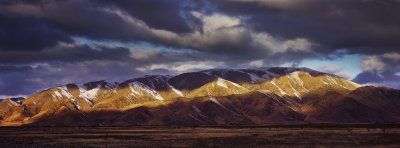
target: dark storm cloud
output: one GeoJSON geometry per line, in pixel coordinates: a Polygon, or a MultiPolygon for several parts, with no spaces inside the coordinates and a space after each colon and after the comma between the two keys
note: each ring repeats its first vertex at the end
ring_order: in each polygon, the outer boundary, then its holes
{"type": "Polygon", "coordinates": [[[32,70],[32,67],[28,66],[16,66],[4,65],[0,65],[0,73],[5,73],[20,72],[26,72],[32,70]]]}
{"type": "MultiPolygon", "coordinates": [[[[14,95],[19,94],[28,94],[52,86],[75,82],[85,82],[103,79],[112,80],[123,80],[146,74],[162,74],[171,72],[170,67],[180,72],[191,66],[200,66],[197,68],[218,67],[234,68],[240,66],[247,67],[246,62],[253,61],[267,65],[298,62],[308,58],[319,57],[331,59],[332,54],[336,55],[338,48],[348,50],[343,54],[376,55],[381,56],[386,53],[398,53],[400,46],[400,2],[396,0],[274,0],[101,0],[0,0],[0,94],[14,95]],[[144,42],[153,45],[150,47],[133,47],[129,45],[144,42]],[[96,47],[90,46],[91,41],[104,42],[96,47]],[[77,38],[86,38],[89,42],[78,43],[77,38]],[[105,45],[120,42],[122,46],[105,45]],[[161,49],[153,51],[152,46],[161,49]]],[[[377,82],[398,81],[394,74],[400,69],[395,66],[391,69],[384,69],[384,78],[378,79],[366,75],[362,83],[377,82]]],[[[382,62],[388,65],[398,65],[399,62],[386,60],[382,57],[382,62]]]]}
{"type": "Polygon", "coordinates": [[[381,86],[385,86],[393,88],[400,89],[400,76],[396,75],[395,74],[390,72],[378,73],[369,71],[365,71],[356,76],[356,78],[352,81],[362,84],[368,84],[381,86]]]}
{"type": "Polygon", "coordinates": [[[54,46],[57,42],[62,41],[66,42],[70,41],[69,36],[59,30],[49,27],[46,23],[39,20],[35,18],[26,16],[13,15],[1,14],[0,12],[0,51],[23,50],[40,50],[44,48],[54,46]]]}
{"type": "Polygon", "coordinates": [[[0,66],[0,94],[12,96],[19,95],[29,95],[38,91],[52,87],[73,83],[82,83],[101,80],[120,81],[129,79],[138,76],[133,64],[125,63],[118,61],[114,61],[94,60],[96,61],[78,62],[56,62],[40,63],[22,68],[10,66],[0,66]]]}
{"type": "Polygon", "coordinates": [[[337,0],[333,1],[327,0],[311,0],[289,1],[285,0],[281,1],[274,0],[234,1],[223,0],[225,1],[212,1],[219,6],[221,11],[234,15],[247,15],[251,17],[246,22],[257,30],[269,32],[276,35],[289,38],[302,36],[322,45],[325,49],[319,51],[324,53],[341,48],[346,48],[356,53],[368,53],[366,54],[380,53],[397,50],[400,45],[397,38],[400,38],[400,8],[400,2],[396,0],[354,0],[350,1],[346,0],[337,0]]]}
{"type": "Polygon", "coordinates": [[[28,17],[33,17],[41,20],[50,27],[59,29],[67,33],[71,36],[83,36],[96,39],[117,40],[148,40],[150,35],[137,25],[140,24],[133,24],[128,22],[119,16],[112,12],[113,8],[103,6],[87,0],[74,0],[54,1],[42,1],[32,2],[18,1],[14,3],[0,5],[1,8],[0,13],[3,13],[7,15],[11,14],[15,14],[28,17]]]}
{"type": "MultiPolygon", "coordinates": [[[[237,24],[237,26],[220,26],[211,30],[204,30],[204,23],[214,23],[218,18],[204,22],[210,15],[211,17],[215,14],[208,12],[204,12],[201,16],[193,17],[192,11],[202,11],[206,9],[199,9],[199,4],[209,7],[203,3],[191,3],[191,1],[152,1],[152,3],[141,1],[116,1],[110,2],[81,0],[67,0],[65,1],[38,1],[28,3],[21,1],[3,6],[3,11],[10,12],[29,17],[35,17],[52,27],[61,30],[71,36],[81,36],[93,39],[100,40],[135,41],[145,41],[154,44],[166,46],[181,49],[189,48],[201,51],[224,55],[239,56],[249,59],[255,56],[261,56],[266,54],[270,54],[269,47],[259,46],[257,42],[255,45],[252,29],[245,24],[237,24]],[[192,30],[188,30],[188,24],[192,24],[191,27],[192,30]]],[[[278,44],[283,43],[285,39],[281,41],[273,44],[278,44]]],[[[226,19],[239,19],[235,17],[225,18],[226,19]]],[[[270,42],[277,42],[274,39],[270,42]]],[[[207,26],[212,26],[215,24],[211,24],[207,26]]],[[[228,23],[222,21],[221,23],[228,23]]],[[[207,9],[208,11],[213,9],[207,9]]]]}
{"type": "Polygon", "coordinates": [[[201,18],[196,18],[186,9],[193,10],[196,8],[181,7],[191,4],[183,4],[185,1],[152,1],[152,3],[141,1],[130,2],[124,1],[110,2],[68,0],[70,1],[41,1],[34,3],[25,3],[22,1],[5,6],[3,10],[29,17],[35,17],[52,27],[61,30],[71,36],[81,36],[93,39],[100,40],[137,41],[144,41],[155,44],[178,48],[189,48],[218,54],[239,55],[260,55],[268,52],[262,49],[255,49],[252,44],[251,34],[246,26],[233,26],[216,28],[210,32],[205,32],[194,26],[197,30],[188,30],[188,24],[199,23],[201,18]],[[187,20],[182,21],[185,15],[187,20]],[[162,9],[158,8],[162,5],[162,9]]]}
{"type": "Polygon", "coordinates": [[[53,3],[41,5],[37,15],[42,18],[48,23],[53,26],[61,29],[67,32],[71,35],[84,36],[97,39],[129,40],[137,39],[138,40],[147,40],[150,35],[145,32],[138,27],[133,24],[131,24],[115,14],[109,12],[103,7],[94,4],[90,2],[85,0],[81,1],[73,0],[68,1],[64,1],[53,3]]]}
{"type": "MultiPolygon", "coordinates": [[[[99,0],[103,3],[107,5],[114,5],[126,11],[131,15],[143,21],[152,28],[169,30],[175,32],[187,32],[191,31],[191,30],[186,21],[183,17],[182,11],[185,6],[184,4],[185,0],[147,0],[143,1],[137,0],[119,0],[115,1],[103,0],[99,0]]],[[[98,0],[94,2],[99,2],[98,0]]]]}
{"type": "Polygon", "coordinates": [[[5,95],[11,95],[9,96],[16,95],[27,95],[34,92],[38,90],[38,88],[34,86],[36,86],[38,85],[34,83],[30,83],[24,79],[28,76],[29,76],[28,73],[21,72],[23,73],[5,73],[7,74],[0,73],[0,94],[5,95]]]}
{"type": "Polygon", "coordinates": [[[378,55],[368,56],[364,58],[361,64],[361,67],[363,71],[354,78],[353,81],[363,84],[370,84],[384,86],[388,86],[394,88],[400,89],[400,76],[398,75],[400,71],[400,53],[392,52],[394,53],[388,53],[380,55],[378,55]]]}
{"type": "Polygon", "coordinates": [[[86,45],[70,45],[73,47],[69,47],[62,44],[57,46],[49,48],[44,49],[40,51],[0,51],[0,63],[5,64],[22,64],[42,62],[49,62],[53,61],[64,62],[72,62],[92,60],[128,60],[131,58],[129,57],[130,53],[129,50],[125,48],[117,48],[99,47],[95,49],[86,45]]]}
{"type": "MultiPolygon", "coordinates": [[[[192,11],[198,11],[208,15],[216,13],[227,14],[233,17],[244,16],[241,22],[245,30],[257,32],[266,32],[276,37],[286,39],[305,38],[319,46],[311,49],[315,52],[329,54],[340,48],[346,48],[352,53],[371,54],[387,52],[397,50],[400,44],[397,40],[400,36],[400,14],[400,2],[396,0],[381,1],[377,0],[355,0],[351,1],[341,0],[336,1],[322,0],[279,1],[275,0],[239,0],[233,1],[227,0],[191,1],[187,0],[183,1],[172,0],[128,1],[123,0],[117,1],[109,1],[69,0],[61,1],[42,0],[38,1],[19,1],[9,4],[6,10],[40,18],[52,27],[59,29],[72,35],[82,36],[102,40],[113,40],[144,41],[156,44],[174,47],[198,49],[203,51],[227,54],[237,54],[242,55],[246,53],[257,52],[251,41],[255,39],[242,33],[240,38],[232,42],[228,38],[220,37],[219,42],[210,45],[198,38],[188,42],[202,43],[205,45],[197,46],[183,42],[191,37],[187,33],[195,32],[199,24],[205,23],[192,16],[192,11]],[[34,5],[29,9],[22,7],[10,7],[14,5],[34,5]],[[169,31],[169,33],[155,31],[154,28],[169,31]],[[115,12],[127,12],[127,17],[115,12]],[[137,19],[130,22],[126,17],[137,19]]],[[[205,32],[199,32],[206,36],[205,32]]]]}

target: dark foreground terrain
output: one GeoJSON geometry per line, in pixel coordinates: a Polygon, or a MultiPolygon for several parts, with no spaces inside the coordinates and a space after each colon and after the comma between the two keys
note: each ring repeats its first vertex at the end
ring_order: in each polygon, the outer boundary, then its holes
{"type": "Polygon", "coordinates": [[[179,128],[165,127],[132,127],[4,127],[0,128],[0,147],[267,147],[308,147],[313,146],[344,147],[374,147],[378,146],[383,147],[400,147],[400,127],[396,126],[316,126],[312,127],[308,126],[292,126],[290,127],[230,127],[228,128],[214,127],[179,128]]]}

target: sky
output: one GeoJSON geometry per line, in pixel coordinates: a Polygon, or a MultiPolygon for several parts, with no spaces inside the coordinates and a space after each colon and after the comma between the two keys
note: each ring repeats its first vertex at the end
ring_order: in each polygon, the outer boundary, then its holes
{"type": "Polygon", "coordinates": [[[161,74],[173,75],[185,72],[216,68],[253,68],[275,66],[293,66],[306,67],[335,74],[362,84],[384,86],[400,89],[400,0],[241,0],[68,0],[0,0],[0,98],[8,96],[26,96],[49,87],[73,83],[82,83],[99,80],[122,81],[146,75],[161,74]]]}

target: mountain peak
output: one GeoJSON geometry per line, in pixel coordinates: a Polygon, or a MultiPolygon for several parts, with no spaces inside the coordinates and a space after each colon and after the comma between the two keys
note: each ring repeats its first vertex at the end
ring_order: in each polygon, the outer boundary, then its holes
{"type": "Polygon", "coordinates": [[[72,124],[95,121],[105,121],[104,125],[111,125],[128,122],[147,125],[162,125],[172,123],[220,124],[219,123],[263,124],[281,122],[290,123],[294,121],[298,122],[335,121],[358,122],[376,120],[381,118],[368,119],[362,118],[348,119],[354,115],[346,115],[346,121],[339,117],[339,113],[343,114],[352,107],[358,107],[363,110],[355,110],[355,116],[364,113],[380,115],[373,110],[378,110],[392,117],[393,121],[400,121],[396,107],[387,103],[396,104],[396,98],[390,98],[400,96],[398,91],[373,87],[361,87],[355,83],[337,76],[320,72],[307,68],[285,67],[267,67],[251,69],[214,69],[180,74],[175,76],[149,75],[128,80],[121,83],[102,81],[98,81],[81,84],[72,84],[51,88],[34,94],[26,99],[19,105],[8,105],[9,101],[5,102],[0,108],[8,111],[0,115],[0,124],[6,125],[11,124],[34,123],[38,120],[45,121],[61,120],[65,123],[72,124]],[[71,123],[61,118],[56,118],[61,115],[80,120],[80,122],[71,123]],[[375,97],[385,99],[375,103],[375,97]],[[389,110],[379,110],[382,106],[389,110]],[[100,117],[95,113],[105,113],[100,117]]]}

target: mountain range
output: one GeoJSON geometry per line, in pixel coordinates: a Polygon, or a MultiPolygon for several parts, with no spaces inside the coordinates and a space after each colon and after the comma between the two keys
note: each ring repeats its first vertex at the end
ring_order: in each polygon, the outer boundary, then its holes
{"type": "Polygon", "coordinates": [[[0,126],[20,126],[24,125],[35,126],[128,126],[151,125],[185,125],[189,126],[204,125],[272,125],[310,124],[333,123],[337,124],[362,123],[400,123],[400,90],[383,87],[363,86],[335,75],[321,72],[306,68],[286,67],[267,67],[269,68],[245,69],[215,69],[186,73],[174,76],[153,75],[127,80],[121,83],[102,81],[91,82],[83,84],[69,84],[50,88],[36,93],[23,100],[6,99],[0,103],[0,126]]]}

